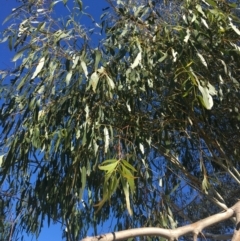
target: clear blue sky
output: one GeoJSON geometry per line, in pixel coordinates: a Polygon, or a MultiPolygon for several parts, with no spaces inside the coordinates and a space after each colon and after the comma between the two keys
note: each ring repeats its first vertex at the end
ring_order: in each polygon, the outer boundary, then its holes
{"type": "MultiPolygon", "coordinates": [[[[102,9],[108,6],[107,2],[104,0],[82,0],[84,7],[89,7],[85,11],[93,16],[96,22],[100,22],[100,16],[102,13],[102,9]]],[[[41,233],[39,238],[36,240],[41,241],[62,241],[62,231],[60,225],[51,225],[49,229],[46,223],[41,233]]],[[[6,17],[11,14],[11,10],[20,4],[15,0],[1,0],[0,11],[0,32],[9,25],[7,24],[1,25],[6,17]]],[[[14,55],[14,51],[10,52],[7,41],[6,43],[0,44],[0,57],[1,55],[0,64],[0,69],[7,69],[13,67],[13,62],[10,61],[14,55]]],[[[57,14],[60,16],[67,12],[64,9],[60,7],[61,3],[58,3],[57,14]]],[[[88,22],[86,17],[86,24],[84,17],[81,23],[82,25],[87,24],[87,27],[94,27],[89,19],[88,22]]],[[[26,236],[25,241],[31,241],[29,240],[35,241],[37,238],[27,237],[26,236]]],[[[100,38],[100,36],[95,36],[96,40],[96,46],[98,41],[100,38]]],[[[71,2],[74,0],[69,0],[67,1],[71,2]]]]}

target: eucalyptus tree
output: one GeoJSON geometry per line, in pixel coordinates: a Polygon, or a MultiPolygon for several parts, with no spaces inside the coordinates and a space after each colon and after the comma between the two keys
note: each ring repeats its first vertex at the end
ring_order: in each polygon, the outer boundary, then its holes
{"type": "MultiPolygon", "coordinates": [[[[8,41],[9,49],[16,51],[13,61],[17,64],[14,70],[1,70],[1,145],[2,149],[1,178],[3,184],[6,177],[11,177],[14,190],[20,194],[16,207],[22,210],[19,221],[19,227],[25,228],[28,232],[39,233],[45,216],[50,220],[59,221],[66,227],[66,237],[70,240],[76,240],[87,235],[88,228],[93,228],[96,236],[99,227],[107,222],[110,218],[114,218],[112,231],[141,227],[175,228],[196,221],[216,212],[226,210],[225,219],[235,216],[240,183],[239,162],[239,80],[239,23],[238,2],[210,0],[161,1],[107,1],[110,9],[104,9],[99,26],[102,37],[97,49],[92,47],[91,34],[81,23],[81,17],[90,15],[86,13],[81,0],[71,1],[42,1],[25,1],[8,16],[9,26],[3,34],[2,41],[8,41]],[[55,18],[54,9],[61,2],[70,11],[67,17],[55,18]]],[[[211,241],[215,236],[208,232],[223,234],[234,229],[234,224],[229,221],[222,225],[209,228],[205,234],[211,241]]],[[[195,240],[202,230],[190,230],[195,233],[195,240]]]]}

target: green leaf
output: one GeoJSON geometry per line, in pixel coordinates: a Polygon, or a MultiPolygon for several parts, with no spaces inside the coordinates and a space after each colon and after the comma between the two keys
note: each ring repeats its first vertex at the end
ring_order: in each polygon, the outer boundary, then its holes
{"type": "Polygon", "coordinates": [[[207,192],[207,190],[209,187],[209,183],[207,178],[204,174],[204,177],[202,183],[202,187],[203,191],[207,192]]]}
{"type": "Polygon", "coordinates": [[[126,167],[131,170],[135,172],[137,172],[137,171],[129,162],[125,160],[121,160],[121,163],[126,167]]]}
{"type": "Polygon", "coordinates": [[[203,0],[203,2],[205,2],[212,6],[213,7],[217,7],[217,3],[216,5],[215,1],[211,0],[203,0]]]}
{"type": "Polygon", "coordinates": [[[165,52],[162,57],[157,61],[162,62],[168,57],[168,56],[167,52],[166,54],[165,52]]]}
{"type": "Polygon", "coordinates": [[[107,79],[109,87],[111,88],[109,89],[114,89],[115,87],[115,85],[112,79],[106,74],[107,79]]]}
{"type": "Polygon", "coordinates": [[[54,43],[56,44],[57,43],[61,40],[67,37],[69,37],[70,32],[67,33],[63,32],[65,31],[59,30],[55,32],[53,36],[54,38],[54,43]]]}
{"type": "Polygon", "coordinates": [[[187,29],[187,34],[184,38],[184,42],[187,43],[190,37],[190,31],[188,27],[187,29]]]}
{"type": "Polygon", "coordinates": [[[240,35],[240,30],[232,23],[230,18],[229,17],[230,21],[230,24],[229,24],[232,29],[239,35],[240,35]]]}
{"type": "Polygon", "coordinates": [[[50,7],[51,10],[54,6],[56,4],[60,2],[62,2],[62,0],[58,0],[51,2],[50,7]]]}
{"type": "Polygon", "coordinates": [[[86,183],[86,167],[84,166],[80,169],[81,175],[81,186],[79,195],[79,199],[82,199],[83,193],[85,189],[86,183]]]}
{"type": "Polygon", "coordinates": [[[115,177],[114,175],[110,181],[109,190],[109,198],[114,194],[116,190],[119,185],[119,182],[120,178],[117,178],[116,174],[115,177]]]}
{"type": "Polygon", "coordinates": [[[109,142],[110,140],[108,128],[105,126],[104,129],[104,152],[107,153],[109,146],[110,143],[109,142]]]}
{"type": "Polygon", "coordinates": [[[202,94],[202,100],[204,104],[205,108],[210,110],[213,106],[213,100],[212,95],[213,95],[217,94],[214,92],[206,86],[201,86],[199,83],[198,87],[200,91],[202,94]]]}
{"type": "Polygon", "coordinates": [[[65,82],[67,87],[69,85],[72,77],[73,72],[72,71],[71,69],[67,74],[66,77],[65,82]]]}
{"type": "Polygon", "coordinates": [[[8,15],[4,20],[2,24],[3,25],[8,21],[15,16],[14,12],[13,14],[8,15]]]}
{"type": "Polygon", "coordinates": [[[81,0],[77,0],[77,1],[80,11],[82,11],[83,7],[82,1],[81,0]]]}
{"type": "Polygon", "coordinates": [[[12,42],[13,40],[12,36],[9,36],[8,43],[9,49],[12,50],[12,46],[13,46],[12,42]]]}
{"type": "Polygon", "coordinates": [[[102,57],[101,51],[97,49],[94,51],[95,59],[94,66],[95,72],[98,68],[98,65],[102,57]]]}
{"type": "Polygon", "coordinates": [[[119,162],[116,160],[115,162],[107,165],[99,165],[99,169],[102,170],[107,171],[107,173],[113,173],[111,172],[115,171],[116,168],[119,162]]]}
{"type": "Polygon", "coordinates": [[[106,160],[101,163],[101,165],[104,165],[110,163],[114,163],[118,161],[117,159],[108,159],[110,160],[106,160]]]}
{"type": "Polygon", "coordinates": [[[137,67],[137,66],[141,64],[142,57],[142,53],[140,52],[139,52],[134,61],[131,65],[132,70],[133,69],[137,67]]]}
{"type": "Polygon", "coordinates": [[[204,66],[207,67],[207,63],[203,56],[198,52],[197,55],[201,61],[204,66]]]}
{"type": "Polygon", "coordinates": [[[132,192],[136,191],[135,190],[135,185],[134,180],[135,178],[130,171],[131,170],[129,170],[124,166],[122,164],[122,168],[121,175],[122,177],[126,178],[127,182],[129,185],[132,192]]]}
{"type": "Polygon", "coordinates": [[[1,167],[4,160],[5,155],[0,155],[0,167],[1,167]]]}
{"type": "Polygon", "coordinates": [[[89,84],[87,90],[91,87],[92,87],[94,93],[95,92],[96,92],[97,85],[99,80],[99,76],[98,76],[97,72],[93,72],[90,78],[89,84]]]}
{"type": "Polygon", "coordinates": [[[133,214],[130,203],[130,199],[129,186],[126,180],[122,177],[121,176],[121,181],[125,197],[126,204],[129,215],[132,216],[132,212],[133,214]]]}
{"type": "Polygon", "coordinates": [[[45,57],[42,57],[39,61],[39,62],[31,78],[32,79],[34,79],[36,76],[37,78],[37,76],[41,71],[44,65],[45,59],[45,57]]]}
{"type": "Polygon", "coordinates": [[[17,90],[20,90],[24,85],[29,77],[29,73],[27,73],[21,80],[17,87],[17,90]]]}
{"type": "Polygon", "coordinates": [[[207,18],[204,12],[203,13],[202,7],[198,4],[197,3],[196,8],[198,11],[198,12],[202,14],[202,17],[203,15],[206,19],[207,18]]]}
{"type": "Polygon", "coordinates": [[[24,48],[17,52],[17,54],[13,57],[12,61],[14,62],[18,60],[23,54],[24,50],[25,50],[29,47],[25,48],[24,48]]]}
{"type": "Polygon", "coordinates": [[[80,57],[80,63],[83,70],[86,78],[88,79],[88,73],[87,66],[84,60],[80,57]]]}
{"type": "Polygon", "coordinates": [[[73,64],[72,69],[74,69],[77,65],[80,58],[80,56],[74,56],[73,60],[73,64]]]}

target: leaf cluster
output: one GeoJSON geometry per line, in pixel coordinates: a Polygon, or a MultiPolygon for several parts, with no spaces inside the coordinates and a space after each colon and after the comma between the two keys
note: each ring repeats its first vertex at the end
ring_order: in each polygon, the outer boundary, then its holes
{"type": "MultiPolygon", "coordinates": [[[[194,207],[199,206],[202,213],[207,212],[215,205],[227,203],[225,192],[240,184],[239,163],[239,88],[239,27],[238,4],[230,1],[200,0],[178,2],[170,1],[167,6],[157,2],[141,2],[134,7],[124,1],[110,2],[110,10],[101,16],[103,38],[98,48],[92,48],[89,35],[78,21],[85,14],[80,0],[73,2],[73,10],[67,19],[56,21],[51,13],[58,1],[36,5],[25,3],[10,16],[13,22],[6,30],[2,41],[8,41],[9,49],[17,51],[13,59],[17,67],[12,71],[1,71],[1,148],[5,149],[1,170],[2,183],[10,175],[19,182],[14,189],[22,194],[17,204],[18,209],[31,210],[19,223],[27,226],[28,232],[39,232],[45,216],[50,220],[59,220],[66,226],[73,240],[84,236],[91,225],[96,229],[112,215],[116,218],[116,229],[143,226],[175,227],[194,219],[194,207]],[[200,198],[205,198],[210,202],[205,207],[200,198]],[[82,198],[87,203],[88,209],[81,207],[82,198]],[[171,8],[178,10],[176,16],[171,8]],[[27,174],[30,183],[24,179],[27,174]],[[28,199],[27,204],[22,201],[28,199]]],[[[70,3],[63,1],[67,8],[70,3]]]]}

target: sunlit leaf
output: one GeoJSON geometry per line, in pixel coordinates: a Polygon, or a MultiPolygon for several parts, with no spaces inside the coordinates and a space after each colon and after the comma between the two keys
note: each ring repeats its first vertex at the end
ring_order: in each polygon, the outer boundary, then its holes
{"type": "Polygon", "coordinates": [[[190,37],[190,31],[191,30],[187,29],[187,34],[184,39],[184,43],[185,41],[187,43],[190,37]]]}
{"type": "Polygon", "coordinates": [[[114,169],[117,167],[118,163],[117,159],[115,162],[107,165],[99,165],[99,169],[102,170],[107,171],[107,173],[111,173],[116,170],[114,169]]]}
{"type": "Polygon", "coordinates": [[[129,162],[125,160],[121,160],[121,163],[129,169],[133,171],[133,172],[137,172],[137,171],[129,162]]]}
{"type": "Polygon", "coordinates": [[[0,167],[1,167],[4,160],[4,156],[6,155],[0,155],[0,167]]]}
{"type": "Polygon", "coordinates": [[[198,52],[197,54],[201,61],[204,66],[207,67],[207,63],[203,56],[198,52]]]}
{"type": "Polygon", "coordinates": [[[134,61],[131,65],[132,70],[133,69],[135,68],[140,64],[141,64],[142,57],[142,53],[140,52],[139,52],[134,61]]]}
{"type": "Polygon", "coordinates": [[[86,63],[81,59],[80,58],[80,63],[83,70],[86,78],[88,79],[88,72],[86,63]]]}
{"type": "Polygon", "coordinates": [[[209,27],[205,19],[203,18],[201,18],[201,21],[208,30],[209,28],[209,27]]]}
{"type": "Polygon", "coordinates": [[[37,78],[37,76],[41,71],[44,65],[45,59],[45,57],[42,57],[39,61],[39,62],[35,70],[35,71],[32,76],[31,79],[34,79],[36,76],[37,78]]]}
{"type": "Polygon", "coordinates": [[[94,52],[95,56],[95,61],[94,66],[95,72],[98,68],[98,66],[101,59],[102,55],[100,50],[96,49],[94,52]]]}
{"type": "Polygon", "coordinates": [[[121,181],[125,197],[126,204],[129,215],[132,215],[132,211],[130,203],[130,199],[129,186],[127,182],[124,178],[121,178],[121,181]]]}
{"type": "Polygon", "coordinates": [[[92,88],[92,89],[95,93],[96,91],[97,85],[99,80],[99,76],[98,76],[97,72],[93,72],[90,78],[88,88],[88,90],[91,86],[92,88]]]}
{"type": "Polygon", "coordinates": [[[83,193],[85,189],[86,183],[86,167],[84,166],[80,169],[81,173],[81,188],[79,194],[79,198],[82,199],[83,193]]]}
{"type": "Polygon", "coordinates": [[[112,79],[107,75],[106,76],[108,81],[108,84],[112,90],[113,89],[115,88],[115,85],[112,79]]]}
{"type": "Polygon", "coordinates": [[[71,69],[67,74],[66,77],[65,81],[67,86],[68,86],[71,80],[73,72],[72,71],[71,69]]]}
{"type": "Polygon", "coordinates": [[[110,141],[109,132],[107,127],[105,125],[104,130],[104,145],[105,143],[104,148],[104,152],[107,153],[109,147],[110,141]]]}
{"type": "Polygon", "coordinates": [[[123,177],[127,179],[126,180],[130,188],[132,193],[135,191],[135,185],[134,181],[135,177],[133,175],[130,171],[129,169],[128,169],[124,166],[122,166],[121,175],[123,179],[123,177]]]}
{"type": "Polygon", "coordinates": [[[240,35],[240,30],[231,22],[231,18],[230,21],[230,23],[229,24],[232,29],[239,35],[240,35]]]}

